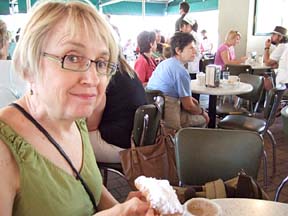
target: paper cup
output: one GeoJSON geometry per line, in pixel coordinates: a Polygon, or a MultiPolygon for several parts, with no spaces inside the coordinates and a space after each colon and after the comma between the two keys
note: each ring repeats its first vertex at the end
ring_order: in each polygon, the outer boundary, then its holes
{"type": "Polygon", "coordinates": [[[200,86],[204,86],[205,84],[205,74],[203,73],[198,73],[196,76],[196,78],[198,82],[198,83],[200,86]]]}
{"type": "Polygon", "coordinates": [[[222,215],[222,211],[220,206],[211,200],[203,198],[193,198],[185,202],[184,207],[184,212],[183,216],[220,216],[222,215]]]}

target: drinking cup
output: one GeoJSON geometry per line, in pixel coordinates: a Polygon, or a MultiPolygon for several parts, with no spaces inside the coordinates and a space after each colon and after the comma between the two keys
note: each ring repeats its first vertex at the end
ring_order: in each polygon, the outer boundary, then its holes
{"type": "Polygon", "coordinates": [[[230,75],[228,78],[228,83],[232,85],[237,86],[239,85],[240,79],[239,77],[234,75],[230,75]]]}
{"type": "Polygon", "coordinates": [[[196,78],[200,86],[204,86],[205,84],[205,74],[203,73],[198,73],[196,76],[196,78]]]}
{"type": "Polygon", "coordinates": [[[230,76],[230,72],[228,71],[224,71],[223,70],[222,75],[223,80],[228,80],[229,76],[230,76]]]}
{"type": "Polygon", "coordinates": [[[217,204],[211,200],[203,198],[193,198],[185,202],[184,207],[184,212],[183,216],[220,216],[222,213],[221,207],[217,204]]]}

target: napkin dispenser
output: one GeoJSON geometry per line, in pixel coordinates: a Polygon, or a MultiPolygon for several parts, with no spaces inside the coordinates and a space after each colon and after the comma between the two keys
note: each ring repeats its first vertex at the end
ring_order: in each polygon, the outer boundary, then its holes
{"type": "Polygon", "coordinates": [[[219,87],[220,82],[221,66],[212,64],[206,66],[206,76],[205,83],[206,87],[211,87],[216,88],[214,87],[219,87]]]}

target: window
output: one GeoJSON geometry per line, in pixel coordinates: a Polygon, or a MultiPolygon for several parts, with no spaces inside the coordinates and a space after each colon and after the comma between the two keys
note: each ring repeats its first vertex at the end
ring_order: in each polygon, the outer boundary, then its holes
{"type": "Polygon", "coordinates": [[[288,24],[287,7],[288,9],[288,0],[255,0],[255,5],[254,22],[253,31],[254,35],[266,35],[273,31],[274,27],[279,25],[284,27],[287,28],[288,24]]]}

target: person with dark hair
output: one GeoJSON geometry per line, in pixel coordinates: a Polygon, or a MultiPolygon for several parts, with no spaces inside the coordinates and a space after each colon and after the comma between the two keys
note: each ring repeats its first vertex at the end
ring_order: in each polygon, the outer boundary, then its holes
{"type": "Polygon", "coordinates": [[[204,28],[201,32],[202,39],[200,45],[200,52],[203,54],[210,54],[212,53],[213,45],[213,44],[209,39],[207,35],[207,32],[204,28]]]}
{"type": "Polygon", "coordinates": [[[190,33],[176,32],[170,42],[172,57],[161,62],[153,73],[147,85],[147,89],[155,90],[159,90],[163,92],[165,96],[165,112],[164,119],[166,127],[168,127],[177,130],[183,127],[195,126],[204,127],[209,121],[208,114],[199,105],[197,100],[191,96],[190,77],[184,65],[194,59],[196,54],[194,37],[190,33]]]}
{"type": "Polygon", "coordinates": [[[181,23],[184,17],[189,11],[190,7],[189,3],[185,2],[181,2],[179,6],[179,12],[181,16],[179,17],[181,18],[178,18],[175,24],[175,29],[176,33],[178,31],[180,31],[180,29],[181,23]]]}
{"type": "Polygon", "coordinates": [[[193,61],[188,63],[187,68],[190,75],[191,79],[196,79],[196,75],[199,71],[199,63],[201,58],[200,47],[200,39],[199,39],[197,31],[198,31],[198,26],[197,19],[196,21],[192,15],[193,14],[186,14],[183,19],[181,24],[181,28],[180,31],[191,33],[195,40],[195,43],[196,55],[193,61]]]}
{"type": "Polygon", "coordinates": [[[286,35],[287,31],[287,29],[281,26],[276,26],[273,31],[270,38],[266,40],[265,44],[263,60],[264,62],[267,66],[271,66],[273,68],[278,68],[279,61],[285,49],[285,44],[287,41],[286,35]],[[276,46],[270,54],[270,51],[271,45],[276,46]]]}
{"type": "Polygon", "coordinates": [[[156,61],[153,59],[152,54],[156,51],[157,45],[156,40],[156,36],[155,32],[142,31],[139,35],[138,34],[137,41],[140,54],[135,63],[134,68],[139,78],[143,85],[147,85],[146,84],[151,76],[157,65],[156,61]]]}
{"type": "Polygon", "coordinates": [[[7,27],[4,21],[0,20],[0,60],[6,60],[8,56],[9,41],[9,37],[7,29],[7,27]]]}
{"type": "Polygon", "coordinates": [[[118,67],[115,75],[113,75],[106,90],[106,94],[102,99],[102,105],[97,107],[89,118],[86,119],[91,143],[94,149],[95,155],[98,162],[120,163],[120,157],[119,152],[123,150],[131,147],[131,135],[133,127],[134,115],[137,108],[142,105],[146,104],[145,91],[140,80],[138,79],[137,75],[127,62],[120,51],[118,59],[118,67]],[[101,117],[96,117],[100,115],[101,117]]]}

